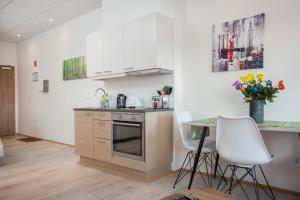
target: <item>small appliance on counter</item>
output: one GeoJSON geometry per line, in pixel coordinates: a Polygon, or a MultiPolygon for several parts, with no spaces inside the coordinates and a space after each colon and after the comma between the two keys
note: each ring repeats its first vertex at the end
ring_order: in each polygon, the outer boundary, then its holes
{"type": "Polygon", "coordinates": [[[129,108],[142,108],[143,106],[143,100],[141,98],[134,96],[129,96],[127,100],[126,107],[129,108]]]}
{"type": "Polygon", "coordinates": [[[127,97],[123,94],[118,94],[117,99],[117,106],[116,104],[117,108],[126,108],[126,103],[127,97]]]}

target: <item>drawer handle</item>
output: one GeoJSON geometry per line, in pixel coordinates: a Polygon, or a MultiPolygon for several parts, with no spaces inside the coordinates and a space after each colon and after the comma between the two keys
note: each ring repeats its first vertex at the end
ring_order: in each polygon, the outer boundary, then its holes
{"type": "Polygon", "coordinates": [[[97,140],[98,143],[105,144],[106,142],[107,141],[97,140]]]}
{"type": "Polygon", "coordinates": [[[104,71],[104,73],[112,73],[112,71],[104,71]]]}

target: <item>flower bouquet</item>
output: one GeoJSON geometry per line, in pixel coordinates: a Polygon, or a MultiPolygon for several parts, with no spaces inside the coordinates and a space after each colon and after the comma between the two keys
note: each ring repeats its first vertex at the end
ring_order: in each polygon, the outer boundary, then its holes
{"type": "Polygon", "coordinates": [[[252,74],[248,74],[248,75],[240,77],[240,79],[234,82],[233,85],[237,90],[241,91],[244,96],[244,100],[246,103],[250,103],[250,115],[257,123],[261,123],[263,122],[264,114],[264,105],[265,105],[267,101],[272,102],[273,102],[273,100],[279,92],[280,91],[285,89],[285,86],[283,80],[279,81],[275,86],[271,80],[265,80],[265,75],[263,74],[258,74],[256,75],[252,74]]]}

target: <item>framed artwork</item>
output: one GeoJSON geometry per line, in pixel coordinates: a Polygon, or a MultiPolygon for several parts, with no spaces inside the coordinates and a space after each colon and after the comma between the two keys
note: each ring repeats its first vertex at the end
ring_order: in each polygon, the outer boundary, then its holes
{"type": "Polygon", "coordinates": [[[225,22],[220,24],[213,25],[213,29],[212,60],[212,72],[231,71],[263,68],[264,52],[264,34],[265,14],[263,13],[258,15],[247,18],[225,22]]]}
{"type": "Polygon", "coordinates": [[[83,79],[87,78],[87,73],[85,57],[84,56],[80,56],[82,57],[78,57],[69,59],[63,61],[63,80],[72,80],[83,79]]]}

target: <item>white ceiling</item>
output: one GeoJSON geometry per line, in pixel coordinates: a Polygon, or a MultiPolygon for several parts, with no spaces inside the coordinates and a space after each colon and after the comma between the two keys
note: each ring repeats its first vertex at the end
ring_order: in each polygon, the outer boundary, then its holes
{"type": "Polygon", "coordinates": [[[64,23],[68,21],[100,7],[101,5],[101,0],[0,0],[0,41],[15,42],[19,42],[23,40],[27,39],[47,30],[64,23]],[[55,20],[53,22],[49,22],[50,17],[55,20]],[[18,33],[22,36],[17,37],[18,33]]]}

